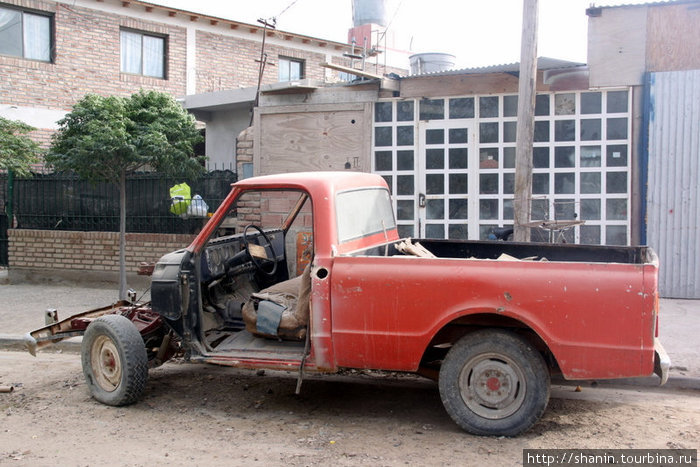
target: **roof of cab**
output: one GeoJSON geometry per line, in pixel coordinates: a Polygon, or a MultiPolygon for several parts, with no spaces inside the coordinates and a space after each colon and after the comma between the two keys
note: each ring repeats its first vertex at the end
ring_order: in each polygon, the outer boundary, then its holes
{"type": "Polygon", "coordinates": [[[311,191],[322,190],[335,192],[353,188],[370,187],[387,187],[386,183],[380,175],[360,172],[320,171],[316,172],[303,172],[268,175],[243,179],[232,185],[241,189],[262,188],[273,189],[277,188],[296,189],[303,189],[311,191]]]}

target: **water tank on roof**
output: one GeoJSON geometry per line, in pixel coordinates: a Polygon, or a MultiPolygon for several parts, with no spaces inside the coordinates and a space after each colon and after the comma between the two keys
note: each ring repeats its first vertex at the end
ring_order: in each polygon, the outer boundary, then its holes
{"type": "Polygon", "coordinates": [[[388,23],[387,18],[387,9],[386,0],[353,0],[353,23],[354,27],[360,26],[366,24],[377,24],[386,27],[388,23]]]}
{"type": "Polygon", "coordinates": [[[414,54],[409,57],[410,65],[410,75],[415,75],[445,71],[449,70],[454,68],[456,57],[453,55],[445,53],[417,53],[419,54],[414,54]]]}

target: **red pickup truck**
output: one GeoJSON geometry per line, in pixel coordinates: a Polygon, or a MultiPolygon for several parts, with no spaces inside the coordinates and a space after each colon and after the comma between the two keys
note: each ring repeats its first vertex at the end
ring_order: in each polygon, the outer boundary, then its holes
{"type": "Polygon", "coordinates": [[[179,353],[193,361],[248,368],[298,371],[298,391],[305,372],[333,373],[348,368],[413,372],[436,380],[445,409],[458,425],[473,434],[514,436],[531,427],[545,411],[550,394],[550,374],[557,373],[570,380],[607,379],[646,376],[656,372],[665,383],[670,362],[658,340],[657,256],[649,247],[618,247],[421,239],[418,243],[398,236],[388,187],[382,177],[360,173],[319,172],[263,176],[240,181],[189,247],[163,256],[152,271],[151,303],[122,302],[50,324],[26,336],[30,352],[68,336],[82,335],[82,367],[93,398],[112,406],[135,402],[144,391],[149,369],[179,353]]]}

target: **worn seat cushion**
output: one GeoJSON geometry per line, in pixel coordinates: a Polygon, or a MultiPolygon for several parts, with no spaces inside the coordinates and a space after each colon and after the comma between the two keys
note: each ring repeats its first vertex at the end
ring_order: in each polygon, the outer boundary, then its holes
{"type": "Polygon", "coordinates": [[[292,340],[303,340],[306,335],[306,331],[309,321],[310,277],[310,269],[308,265],[301,275],[289,280],[281,282],[253,294],[243,307],[242,314],[247,330],[254,335],[292,340]],[[269,300],[284,307],[276,335],[259,332],[257,328],[257,318],[258,304],[263,300],[269,300]]]}

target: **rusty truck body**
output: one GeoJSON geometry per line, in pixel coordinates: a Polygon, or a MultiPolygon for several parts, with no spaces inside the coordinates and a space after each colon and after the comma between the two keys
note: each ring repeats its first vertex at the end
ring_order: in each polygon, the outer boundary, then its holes
{"type": "Polygon", "coordinates": [[[417,242],[399,238],[388,188],[381,176],[357,173],[321,172],[264,176],[241,180],[188,247],[166,255],[154,266],[149,304],[126,301],[53,323],[26,336],[31,351],[66,337],[83,334],[82,355],[83,370],[92,395],[105,404],[122,405],[137,401],[145,387],[149,369],[180,353],[192,361],[247,368],[297,371],[300,385],[304,372],[334,373],[349,368],[411,372],[435,379],[447,412],[465,431],[485,435],[517,435],[532,426],[545,411],[549,397],[550,375],[556,373],[569,380],[627,378],[658,374],[665,383],[670,363],[658,339],[657,257],[651,248],[422,239],[417,242]]]}

